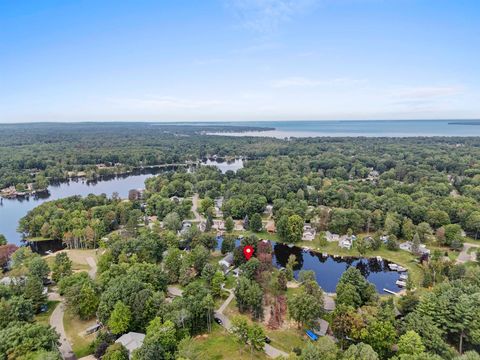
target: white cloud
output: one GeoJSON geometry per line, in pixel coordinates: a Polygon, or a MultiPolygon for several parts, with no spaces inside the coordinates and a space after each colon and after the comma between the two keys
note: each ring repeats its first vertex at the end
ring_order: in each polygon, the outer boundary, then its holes
{"type": "Polygon", "coordinates": [[[364,80],[360,79],[342,78],[338,78],[322,80],[310,78],[302,77],[285,77],[287,78],[278,79],[272,82],[271,85],[274,88],[284,88],[301,87],[305,87],[309,88],[314,87],[329,85],[353,85],[367,82],[364,80]]]}
{"type": "Polygon", "coordinates": [[[311,8],[318,3],[318,0],[228,0],[228,2],[234,10],[245,28],[256,32],[265,33],[269,33],[276,30],[282,24],[291,21],[293,17],[311,8]]]}

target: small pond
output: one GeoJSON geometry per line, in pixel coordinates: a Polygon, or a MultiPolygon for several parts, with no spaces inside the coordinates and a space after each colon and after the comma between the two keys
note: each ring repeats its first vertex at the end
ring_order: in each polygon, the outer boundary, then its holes
{"type": "MultiPolygon", "coordinates": [[[[378,260],[374,258],[338,257],[333,256],[311,251],[306,251],[299,247],[293,246],[272,242],[274,253],[272,264],[278,268],[286,267],[288,261],[288,257],[292,254],[296,256],[297,264],[294,268],[294,275],[296,279],[301,270],[310,270],[314,271],[318,283],[325,292],[335,292],[337,283],[345,270],[352,266],[358,268],[364,277],[375,286],[378,293],[384,294],[383,288],[396,292],[401,289],[396,285],[396,281],[399,280],[399,273],[391,270],[388,266],[389,262],[385,260],[378,260]]],[[[221,249],[222,238],[218,236],[218,244],[217,249],[221,249]]],[[[240,246],[240,241],[236,240],[236,246],[240,246]]]]}

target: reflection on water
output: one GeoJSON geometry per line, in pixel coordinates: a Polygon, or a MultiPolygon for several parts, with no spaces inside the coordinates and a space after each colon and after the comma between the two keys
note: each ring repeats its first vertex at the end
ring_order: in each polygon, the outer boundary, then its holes
{"type": "Polygon", "coordinates": [[[320,253],[311,251],[305,251],[301,248],[297,247],[290,247],[283,244],[275,243],[273,263],[278,268],[285,267],[291,254],[295,255],[298,263],[294,268],[295,277],[298,277],[299,270],[313,270],[316,276],[316,280],[323,289],[328,292],[335,292],[336,284],[345,270],[352,266],[356,267],[368,281],[374,284],[378,293],[383,293],[384,288],[394,291],[399,289],[395,282],[399,279],[399,274],[395,271],[391,271],[388,266],[389,262],[384,260],[379,261],[375,258],[335,257],[328,255],[325,256],[320,253]]]}
{"type": "MultiPolygon", "coordinates": [[[[389,262],[385,260],[379,261],[375,258],[337,257],[329,255],[324,255],[318,252],[306,251],[299,247],[277,243],[272,241],[274,256],[272,260],[273,265],[279,268],[285,267],[291,254],[295,255],[298,264],[294,268],[294,274],[297,279],[300,270],[311,270],[315,272],[317,282],[325,292],[335,292],[337,284],[343,272],[351,266],[356,267],[368,281],[375,285],[378,293],[383,293],[384,288],[394,291],[400,290],[396,283],[399,278],[399,274],[388,267],[389,262]]],[[[220,251],[223,239],[220,235],[217,239],[217,245],[216,249],[220,251]]],[[[236,246],[240,246],[240,240],[236,239],[236,246]]]]}

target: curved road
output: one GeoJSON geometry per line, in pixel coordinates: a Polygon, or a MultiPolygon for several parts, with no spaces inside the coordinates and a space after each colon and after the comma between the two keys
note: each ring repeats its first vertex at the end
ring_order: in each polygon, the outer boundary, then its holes
{"type": "MultiPolygon", "coordinates": [[[[214,312],[214,316],[222,320],[222,326],[228,331],[231,327],[231,323],[228,317],[225,315],[223,313],[233,299],[234,295],[233,291],[229,289],[223,289],[231,293],[222,305],[221,305],[219,309],[214,312]]],[[[276,358],[281,356],[288,357],[288,354],[268,344],[264,344],[264,350],[267,355],[272,358],[276,358]]]]}
{"type": "Polygon", "coordinates": [[[63,300],[55,309],[52,313],[50,320],[50,324],[56,331],[60,336],[60,342],[59,351],[61,352],[62,356],[65,360],[75,360],[77,359],[67,338],[63,323],[64,310],[64,306],[63,300]]]}
{"type": "MultiPolygon", "coordinates": [[[[65,360],[77,360],[77,358],[73,352],[72,346],[69,342],[64,328],[63,321],[65,306],[64,300],[57,292],[53,292],[49,294],[49,300],[57,300],[61,301],[59,305],[53,311],[49,321],[50,324],[56,331],[60,336],[60,343],[59,350],[65,360]]],[[[90,269],[88,272],[89,276],[93,279],[95,278],[97,270],[97,266],[94,257],[87,257],[86,261],[90,267],[90,269]]]]}

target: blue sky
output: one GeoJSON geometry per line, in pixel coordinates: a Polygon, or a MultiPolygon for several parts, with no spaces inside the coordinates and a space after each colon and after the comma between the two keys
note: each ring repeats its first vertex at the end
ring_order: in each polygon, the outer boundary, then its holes
{"type": "Polygon", "coordinates": [[[295,0],[134,0],[77,0],[0,0],[0,122],[55,121],[145,121],[389,119],[480,118],[480,2],[476,0],[295,0]]]}

